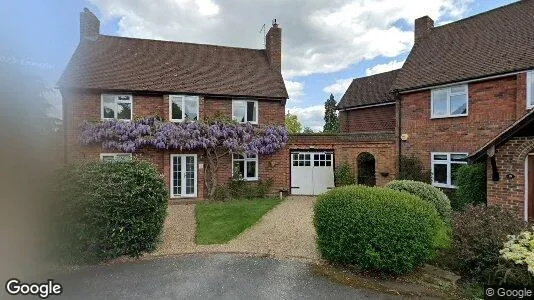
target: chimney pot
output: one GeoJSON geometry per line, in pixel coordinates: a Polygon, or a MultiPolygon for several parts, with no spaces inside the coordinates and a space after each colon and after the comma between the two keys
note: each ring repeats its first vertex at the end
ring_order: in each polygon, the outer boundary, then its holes
{"type": "Polygon", "coordinates": [[[281,73],[281,28],[279,28],[276,19],[273,19],[272,26],[267,33],[266,38],[266,45],[265,43],[267,57],[270,64],[273,69],[281,73]]]}
{"type": "Polygon", "coordinates": [[[80,12],[80,41],[86,40],[95,41],[98,37],[100,33],[100,21],[88,8],[84,8],[83,12],[80,12]]]}
{"type": "Polygon", "coordinates": [[[414,29],[415,41],[416,41],[421,38],[428,35],[428,34],[434,27],[434,20],[432,19],[428,16],[424,16],[415,20],[415,31],[414,29]]]}

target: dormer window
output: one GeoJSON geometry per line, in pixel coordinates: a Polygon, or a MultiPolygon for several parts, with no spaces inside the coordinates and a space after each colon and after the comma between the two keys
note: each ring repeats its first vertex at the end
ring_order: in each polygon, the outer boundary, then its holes
{"type": "Polygon", "coordinates": [[[441,118],[465,116],[468,116],[468,85],[457,85],[444,88],[434,89],[431,92],[431,118],[441,118]]]}
{"type": "Polygon", "coordinates": [[[532,71],[527,72],[527,109],[529,109],[534,108],[534,70],[532,71]]]}

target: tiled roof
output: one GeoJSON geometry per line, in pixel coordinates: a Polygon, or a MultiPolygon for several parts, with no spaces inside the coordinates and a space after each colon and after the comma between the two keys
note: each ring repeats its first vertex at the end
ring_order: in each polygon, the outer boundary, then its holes
{"type": "Polygon", "coordinates": [[[386,103],[395,101],[394,97],[389,92],[399,70],[395,70],[370,76],[354,79],[338,104],[338,109],[343,109],[361,106],[386,103]]]}
{"type": "Polygon", "coordinates": [[[210,95],[247,96],[286,99],[288,95],[281,74],[271,69],[265,50],[208,45],[99,35],[97,41],[82,41],[77,48],[58,83],[60,88],[80,88],[110,90],[163,92],[175,92],[210,95]]]}
{"type": "Polygon", "coordinates": [[[402,91],[479,78],[534,68],[534,0],[524,0],[455,22],[434,28],[425,36],[417,40],[401,70],[393,87],[394,90],[402,91]]]}

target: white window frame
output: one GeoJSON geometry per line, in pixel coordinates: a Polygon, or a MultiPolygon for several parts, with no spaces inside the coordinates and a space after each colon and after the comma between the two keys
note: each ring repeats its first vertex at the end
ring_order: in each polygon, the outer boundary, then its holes
{"type": "Polygon", "coordinates": [[[458,85],[453,85],[442,88],[431,89],[431,109],[430,111],[431,115],[431,119],[450,118],[457,117],[461,117],[468,116],[469,112],[469,91],[468,84],[462,84],[458,85]],[[450,104],[451,102],[451,96],[460,95],[465,93],[461,92],[452,93],[452,88],[456,88],[459,87],[465,87],[466,103],[466,114],[456,114],[452,115],[450,110],[451,110],[450,104]],[[446,89],[447,93],[447,114],[443,115],[434,115],[434,92],[441,91],[446,89]]]}
{"type": "Polygon", "coordinates": [[[195,97],[197,102],[196,112],[197,114],[197,120],[188,120],[191,121],[195,122],[199,120],[200,120],[199,108],[200,104],[200,97],[198,96],[182,95],[169,95],[168,99],[169,111],[169,121],[172,122],[183,122],[186,120],[185,115],[185,101],[186,97],[195,97]],[[182,118],[180,119],[173,119],[172,116],[172,99],[175,98],[179,98],[181,99],[182,107],[182,118]]]}
{"type": "MultiPolygon", "coordinates": [[[[176,199],[177,198],[196,198],[198,194],[198,165],[197,154],[170,154],[170,162],[169,166],[170,170],[169,183],[169,188],[170,198],[176,199]],[[174,188],[173,183],[174,179],[173,160],[174,157],[182,157],[182,161],[185,166],[185,157],[192,156],[194,157],[194,171],[195,175],[194,182],[194,194],[174,194],[173,192],[174,188]]],[[[182,186],[182,191],[185,191],[186,186],[185,183],[185,168],[181,168],[183,169],[182,176],[182,182],[184,183],[182,186]]]]}
{"type": "Polygon", "coordinates": [[[234,153],[233,155],[232,153],[232,162],[231,166],[232,170],[232,178],[234,175],[234,162],[237,161],[243,161],[244,163],[244,169],[243,180],[248,181],[255,181],[259,180],[258,171],[259,173],[259,155],[257,154],[256,153],[255,158],[249,158],[249,155],[241,154],[234,153]],[[255,171],[255,176],[253,177],[246,177],[247,171],[247,162],[255,162],[256,166],[255,171]],[[243,156],[243,159],[236,159],[234,155],[239,155],[243,156]]]}
{"type": "Polygon", "coordinates": [[[104,96],[111,96],[115,97],[115,106],[119,103],[130,103],[131,110],[129,119],[121,119],[119,120],[127,121],[131,121],[133,118],[133,111],[134,107],[133,100],[133,96],[130,94],[101,94],[101,120],[110,120],[117,119],[118,108],[114,110],[114,117],[112,118],[105,118],[104,115],[104,96]],[[119,95],[120,96],[129,96],[131,100],[118,100],[119,95]]]}
{"type": "Polygon", "coordinates": [[[532,89],[532,84],[529,82],[534,81],[534,70],[531,70],[527,72],[526,81],[527,88],[526,89],[526,105],[527,109],[531,109],[534,108],[534,92],[532,89]]]}
{"type": "Polygon", "coordinates": [[[450,188],[458,188],[452,184],[452,169],[451,164],[467,164],[467,161],[464,162],[454,161],[451,160],[451,155],[463,155],[468,156],[468,153],[460,152],[431,152],[431,165],[432,181],[432,185],[437,187],[450,188]],[[434,164],[446,164],[447,168],[447,184],[439,183],[435,182],[434,177],[434,164]],[[436,155],[444,155],[448,156],[446,160],[435,160],[434,157],[436,155]]]}
{"type": "Polygon", "coordinates": [[[257,100],[248,100],[244,99],[242,100],[233,100],[232,103],[232,119],[235,120],[236,120],[235,113],[235,107],[237,103],[243,103],[245,106],[245,121],[243,122],[238,122],[241,123],[245,123],[249,122],[252,124],[258,124],[259,118],[259,105],[257,100]],[[255,108],[256,120],[254,121],[247,121],[248,117],[247,112],[247,102],[254,102],[255,108]]]}
{"type": "Polygon", "coordinates": [[[100,160],[103,161],[104,161],[104,157],[111,156],[113,156],[115,162],[116,161],[120,161],[116,159],[118,158],[116,157],[120,156],[128,156],[130,161],[131,160],[133,159],[132,153],[100,153],[100,160]]]}

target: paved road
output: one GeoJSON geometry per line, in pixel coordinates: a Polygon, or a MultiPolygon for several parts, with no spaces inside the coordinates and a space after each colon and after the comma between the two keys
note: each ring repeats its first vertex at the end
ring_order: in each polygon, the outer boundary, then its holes
{"type": "Polygon", "coordinates": [[[313,274],[308,264],[299,261],[246,257],[229,254],[212,254],[206,255],[159,258],[137,262],[89,267],[54,277],[64,288],[64,298],[71,299],[330,299],[391,299],[391,296],[380,296],[370,291],[360,290],[334,283],[323,277],[313,274]]]}

